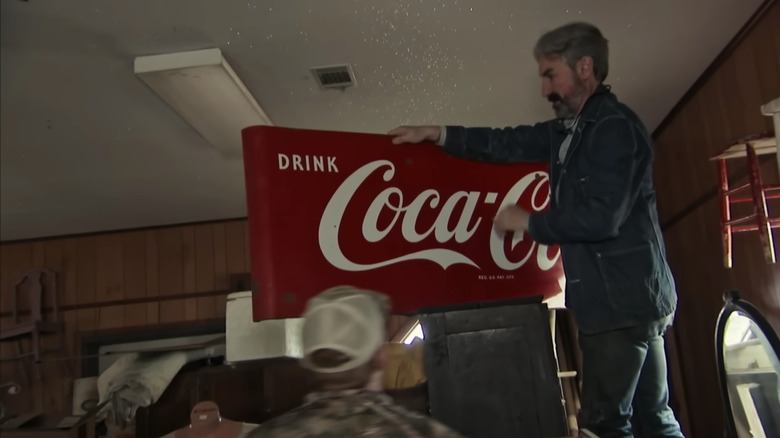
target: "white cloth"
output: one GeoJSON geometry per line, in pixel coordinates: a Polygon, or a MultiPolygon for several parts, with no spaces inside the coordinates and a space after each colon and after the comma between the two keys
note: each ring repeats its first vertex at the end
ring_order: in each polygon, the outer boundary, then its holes
{"type": "Polygon", "coordinates": [[[136,353],[125,354],[120,358],[98,377],[98,391],[100,398],[100,403],[111,400],[98,415],[99,420],[111,415],[114,424],[120,427],[124,427],[133,420],[138,407],[146,407],[157,401],[180,370],[187,363],[207,357],[212,357],[224,354],[224,345],[197,350],[136,353]]]}

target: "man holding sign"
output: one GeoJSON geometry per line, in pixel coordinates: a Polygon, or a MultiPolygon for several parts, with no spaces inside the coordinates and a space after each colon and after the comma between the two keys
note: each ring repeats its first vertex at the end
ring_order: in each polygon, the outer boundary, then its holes
{"type": "Polygon", "coordinates": [[[552,103],[557,119],[532,125],[500,129],[427,126],[402,126],[389,132],[396,144],[434,141],[450,154],[465,159],[505,163],[528,161],[549,162],[551,209],[535,214],[513,205],[502,209],[493,222],[499,231],[530,234],[539,243],[560,245],[566,279],[566,304],[576,317],[583,360],[581,427],[602,438],[642,436],[683,438],[680,427],[668,403],[667,369],[663,336],[673,321],[677,300],[673,276],[668,265],[658,219],[652,171],[653,149],[650,135],[638,116],[618,99],[603,82],[608,72],[608,43],[597,28],[587,23],[571,23],[542,35],[534,50],[542,82],[542,96],[552,103]]]}

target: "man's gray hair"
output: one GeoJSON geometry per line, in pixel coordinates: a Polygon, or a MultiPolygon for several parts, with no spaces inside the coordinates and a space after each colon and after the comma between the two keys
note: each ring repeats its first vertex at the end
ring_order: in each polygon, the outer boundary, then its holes
{"type": "Polygon", "coordinates": [[[604,81],[608,73],[608,42],[597,27],[588,23],[580,22],[572,22],[543,34],[537,42],[533,52],[537,62],[540,58],[560,56],[567,65],[573,69],[578,61],[587,55],[593,59],[593,70],[595,78],[600,82],[604,81]]]}

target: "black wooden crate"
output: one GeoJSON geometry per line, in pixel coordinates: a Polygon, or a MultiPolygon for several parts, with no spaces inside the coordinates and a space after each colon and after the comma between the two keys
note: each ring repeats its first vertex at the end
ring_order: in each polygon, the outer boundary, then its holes
{"type": "Polygon", "coordinates": [[[548,306],[538,298],[425,310],[419,315],[425,336],[425,366],[428,380],[430,409],[433,417],[468,437],[490,438],[499,437],[555,438],[568,436],[568,428],[557,365],[552,346],[548,306]]]}

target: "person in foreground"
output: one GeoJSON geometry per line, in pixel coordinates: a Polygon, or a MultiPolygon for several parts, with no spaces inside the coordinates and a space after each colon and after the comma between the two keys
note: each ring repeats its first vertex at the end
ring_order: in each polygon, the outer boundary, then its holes
{"type": "Polygon", "coordinates": [[[583,360],[581,409],[579,427],[601,438],[624,437],[684,437],[668,401],[667,369],[663,336],[672,322],[678,300],[673,277],[667,262],[663,239],[658,221],[653,175],[653,148],[650,134],[636,114],[619,101],[604,82],[608,72],[608,44],[599,29],[589,23],[570,23],[544,34],[533,49],[542,82],[542,94],[551,104],[557,118],[549,121],[503,129],[426,126],[401,126],[389,132],[395,144],[434,141],[450,154],[467,159],[504,163],[526,161],[549,162],[551,208],[544,212],[529,212],[513,205],[500,211],[494,219],[494,227],[500,231],[530,234],[539,243],[560,245],[566,279],[565,302],[576,318],[583,360]]]}
{"type": "Polygon", "coordinates": [[[431,418],[406,410],[382,392],[383,372],[386,359],[384,351],[386,319],[389,311],[389,300],[385,295],[348,286],[340,286],[324,291],[309,301],[303,316],[302,341],[304,358],[300,362],[310,373],[314,391],[307,395],[302,406],[261,425],[247,436],[257,438],[269,437],[280,438],[351,437],[400,438],[460,438],[458,434],[431,418]]]}

